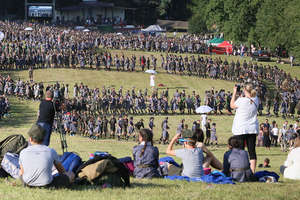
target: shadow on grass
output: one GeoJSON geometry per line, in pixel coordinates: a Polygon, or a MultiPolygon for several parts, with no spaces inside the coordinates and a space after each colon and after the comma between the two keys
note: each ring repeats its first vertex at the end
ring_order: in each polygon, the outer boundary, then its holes
{"type": "Polygon", "coordinates": [[[25,125],[30,123],[31,121],[36,119],[36,114],[35,110],[30,107],[29,104],[33,102],[25,100],[18,100],[18,98],[14,97],[9,97],[10,105],[10,107],[9,116],[1,120],[0,121],[0,128],[19,128],[24,126],[25,125]]]}
{"type": "Polygon", "coordinates": [[[131,188],[139,187],[140,188],[164,188],[168,186],[166,185],[161,184],[157,184],[146,182],[144,183],[133,183],[131,184],[131,188]]]}

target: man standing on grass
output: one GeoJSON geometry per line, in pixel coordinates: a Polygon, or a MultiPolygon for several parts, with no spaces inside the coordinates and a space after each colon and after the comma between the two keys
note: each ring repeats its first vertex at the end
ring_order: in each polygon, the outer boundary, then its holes
{"type": "Polygon", "coordinates": [[[52,131],[52,127],[55,115],[55,109],[54,104],[52,101],[53,96],[53,92],[49,90],[47,91],[46,92],[46,97],[45,99],[41,101],[39,108],[37,124],[43,128],[44,128],[46,133],[43,141],[42,144],[49,146],[50,143],[50,139],[52,131]]]}

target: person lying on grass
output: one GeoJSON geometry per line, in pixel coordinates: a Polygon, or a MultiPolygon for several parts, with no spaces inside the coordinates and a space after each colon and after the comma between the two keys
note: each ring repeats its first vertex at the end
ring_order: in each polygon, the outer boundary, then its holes
{"type": "Polygon", "coordinates": [[[159,153],[158,148],[153,146],[153,134],[151,130],[147,129],[142,129],[139,131],[138,142],[139,140],[139,145],[135,146],[133,149],[134,169],[134,173],[133,173],[136,178],[145,178],[160,177],[160,174],[158,170],[159,168],[159,153]]]}
{"type": "Polygon", "coordinates": [[[300,180],[300,130],[299,130],[294,134],[293,135],[291,139],[294,141],[294,147],[290,152],[288,155],[287,159],[284,164],[280,167],[280,171],[284,176],[284,178],[292,179],[296,180],[300,180]]]}
{"type": "Polygon", "coordinates": [[[247,151],[241,149],[241,144],[239,139],[234,136],[233,136],[229,138],[228,143],[229,151],[228,151],[224,154],[223,163],[223,173],[227,176],[231,177],[236,181],[241,182],[250,181],[253,174],[250,168],[250,164],[249,160],[248,153],[247,151]]]}
{"type": "Polygon", "coordinates": [[[186,176],[191,178],[200,177],[204,175],[204,168],[208,168],[211,166],[217,169],[222,170],[222,163],[218,160],[216,158],[202,143],[197,143],[197,138],[195,134],[190,130],[186,129],[180,134],[176,134],[173,138],[168,146],[166,153],[171,156],[175,156],[182,159],[183,167],[182,172],[176,175],[186,176]],[[184,148],[182,149],[173,150],[174,143],[178,140],[183,142],[184,148]],[[207,155],[204,157],[204,153],[207,155]]]}
{"type": "Polygon", "coordinates": [[[70,185],[74,178],[74,173],[67,173],[62,165],[59,161],[59,158],[55,150],[45,145],[43,145],[43,141],[46,133],[44,129],[40,126],[35,123],[31,128],[28,133],[29,137],[29,141],[31,145],[21,151],[19,160],[20,168],[20,173],[21,179],[25,186],[36,187],[65,187],[70,185]],[[58,175],[52,177],[52,168],[54,164],[59,173],[58,175]]]}

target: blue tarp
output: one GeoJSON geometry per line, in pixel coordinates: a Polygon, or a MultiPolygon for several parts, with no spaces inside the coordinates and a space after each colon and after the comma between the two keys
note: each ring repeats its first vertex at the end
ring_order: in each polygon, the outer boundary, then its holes
{"type": "Polygon", "coordinates": [[[226,177],[222,172],[217,171],[213,171],[211,174],[202,176],[203,177],[196,178],[192,178],[185,176],[166,176],[165,179],[174,180],[182,180],[192,182],[201,182],[217,184],[236,184],[232,181],[234,180],[230,177],[226,177]]]}

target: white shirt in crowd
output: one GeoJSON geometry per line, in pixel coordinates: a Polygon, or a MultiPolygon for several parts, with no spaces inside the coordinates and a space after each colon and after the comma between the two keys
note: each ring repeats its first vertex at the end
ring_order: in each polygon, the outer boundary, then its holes
{"type": "Polygon", "coordinates": [[[233,121],[232,132],[234,135],[253,134],[258,134],[259,132],[259,123],[257,117],[257,106],[259,105],[259,101],[257,97],[254,98],[240,97],[234,102],[237,107],[234,119],[233,121]]]}
{"type": "Polygon", "coordinates": [[[287,167],[284,172],[284,177],[289,179],[293,179],[300,180],[300,147],[296,147],[298,148],[293,149],[288,155],[287,159],[284,164],[285,167],[287,167]]]}
{"type": "Polygon", "coordinates": [[[150,78],[150,85],[151,87],[155,87],[155,75],[151,75],[150,78]]]}
{"type": "Polygon", "coordinates": [[[294,129],[296,132],[298,128],[298,124],[296,122],[294,125],[294,129]]]}
{"type": "Polygon", "coordinates": [[[206,121],[207,119],[207,115],[206,114],[202,114],[201,117],[202,118],[201,125],[201,129],[204,130],[205,130],[206,121]]]}
{"type": "Polygon", "coordinates": [[[279,130],[277,127],[275,127],[272,129],[272,133],[274,136],[278,136],[279,130]]]}

